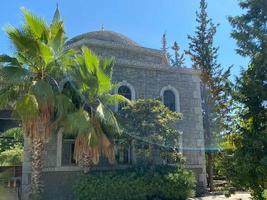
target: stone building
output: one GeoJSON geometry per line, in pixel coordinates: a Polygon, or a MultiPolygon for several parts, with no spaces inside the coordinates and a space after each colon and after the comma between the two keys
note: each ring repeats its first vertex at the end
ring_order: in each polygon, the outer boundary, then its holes
{"type": "MultiPolygon", "coordinates": [[[[115,57],[115,65],[113,71],[113,81],[118,86],[115,92],[125,95],[128,99],[151,98],[161,98],[164,104],[174,111],[183,113],[183,119],[176,124],[177,128],[183,132],[182,139],[182,153],[186,157],[187,167],[195,172],[197,183],[198,192],[203,192],[206,187],[206,177],[203,129],[201,109],[200,86],[200,81],[198,72],[188,68],[176,68],[169,65],[167,60],[162,51],[141,46],[121,34],[109,31],[97,31],[83,34],[75,37],[68,42],[67,48],[73,48],[77,49],[84,45],[88,47],[100,57],[115,57]]],[[[45,199],[56,200],[65,200],[72,199],[71,191],[76,177],[81,170],[75,163],[72,157],[74,142],[74,138],[63,138],[61,133],[51,139],[50,143],[46,147],[44,163],[44,169],[45,199]]],[[[125,168],[134,162],[134,153],[132,148],[130,148],[118,155],[117,165],[111,166],[97,166],[96,169],[103,170],[125,168]]],[[[22,184],[24,193],[29,189],[30,173],[30,162],[28,152],[27,140],[25,146],[26,153],[23,165],[23,179],[22,184]]]]}

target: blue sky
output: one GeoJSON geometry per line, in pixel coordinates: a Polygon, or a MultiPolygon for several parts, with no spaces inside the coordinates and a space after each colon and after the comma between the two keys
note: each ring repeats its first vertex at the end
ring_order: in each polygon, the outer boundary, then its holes
{"type": "MultiPolygon", "coordinates": [[[[110,30],[121,33],[134,40],[142,46],[159,49],[161,46],[161,36],[166,30],[169,46],[176,40],[184,51],[188,46],[187,35],[193,33],[196,25],[195,18],[195,12],[199,6],[199,0],[74,0],[38,0],[5,0],[1,3],[0,24],[1,29],[0,34],[0,53],[12,53],[9,42],[3,29],[6,25],[11,24],[18,27],[22,22],[20,7],[24,6],[29,9],[34,13],[40,15],[50,22],[57,4],[58,3],[62,18],[65,22],[66,32],[69,38],[82,33],[98,30],[100,30],[103,23],[105,30],[110,30]]],[[[227,20],[227,16],[239,15],[243,11],[239,8],[237,0],[207,0],[208,4],[208,12],[213,21],[220,24],[216,35],[215,42],[217,46],[220,46],[219,54],[219,62],[225,67],[232,65],[234,66],[232,71],[233,75],[238,75],[241,66],[246,67],[248,63],[248,59],[241,57],[235,53],[236,44],[234,40],[230,37],[231,27],[227,20]]],[[[190,68],[190,62],[187,58],[186,65],[190,68]]]]}

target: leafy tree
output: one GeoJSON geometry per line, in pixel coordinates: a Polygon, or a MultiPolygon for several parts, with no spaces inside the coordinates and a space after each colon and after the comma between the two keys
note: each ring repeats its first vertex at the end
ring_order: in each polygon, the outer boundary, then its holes
{"type": "MultiPolygon", "coordinates": [[[[141,99],[133,102],[133,106],[127,106],[122,109],[119,114],[120,116],[121,124],[123,124],[124,132],[131,138],[136,139],[139,143],[148,145],[152,148],[152,152],[154,156],[152,156],[152,164],[157,164],[157,160],[160,155],[156,155],[155,151],[160,148],[167,150],[171,150],[171,152],[177,152],[179,145],[179,131],[174,127],[174,123],[181,119],[181,114],[179,113],[170,111],[161,101],[152,99],[141,99]]],[[[151,158],[148,151],[147,159],[151,158]]],[[[144,153],[145,153],[145,149],[141,149],[144,153]]]]}
{"type": "Polygon", "coordinates": [[[82,47],[82,53],[74,57],[74,64],[69,74],[74,81],[70,81],[70,87],[74,92],[79,97],[75,112],[72,112],[67,115],[66,119],[63,119],[61,124],[65,133],[77,134],[74,153],[76,161],[87,170],[94,164],[98,163],[102,151],[111,163],[115,162],[114,148],[113,144],[110,142],[109,137],[114,137],[114,135],[122,133],[112,110],[108,107],[117,103],[118,102],[131,102],[121,95],[109,94],[114,86],[111,81],[113,61],[110,59],[105,59],[101,60],[86,47],[82,47]]]}
{"type": "Polygon", "coordinates": [[[23,146],[21,145],[15,145],[15,146],[0,153],[0,166],[20,166],[22,165],[23,155],[23,146]]]}
{"type": "Polygon", "coordinates": [[[0,56],[0,79],[1,83],[0,98],[0,106],[4,107],[8,106],[15,110],[16,115],[20,118],[25,136],[29,141],[31,149],[31,190],[32,196],[38,198],[42,191],[42,184],[41,180],[42,170],[42,158],[44,146],[49,140],[52,132],[56,125],[55,113],[64,102],[60,101],[63,99],[58,86],[57,81],[67,69],[71,60],[72,50],[64,51],[64,46],[66,39],[64,32],[63,22],[58,19],[54,19],[50,26],[41,18],[34,15],[24,8],[22,8],[24,23],[19,29],[12,26],[6,27],[6,32],[14,48],[14,57],[3,55],[0,56]]]}
{"type": "Polygon", "coordinates": [[[186,53],[190,56],[193,64],[193,68],[201,71],[201,88],[202,110],[204,129],[205,143],[208,160],[207,161],[208,182],[209,184],[210,190],[213,190],[213,162],[212,153],[217,149],[216,140],[217,140],[216,135],[219,135],[224,129],[225,120],[226,120],[228,116],[229,106],[228,102],[229,98],[228,93],[228,88],[229,84],[228,77],[230,72],[230,68],[224,72],[223,71],[221,65],[217,63],[218,51],[219,47],[214,47],[214,37],[216,33],[217,26],[213,24],[212,19],[209,18],[206,10],[207,6],[206,0],[200,0],[200,11],[196,13],[197,17],[196,20],[198,24],[194,36],[188,36],[189,42],[189,49],[186,53]]]}
{"type": "Polygon", "coordinates": [[[177,42],[175,41],[172,47],[172,48],[174,52],[174,59],[171,59],[172,65],[172,66],[177,67],[183,67],[185,59],[184,56],[184,54],[181,54],[180,56],[179,50],[180,52],[180,48],[177,42]]]}
{"type": "Polygon", "coordinates": [[[14,128],[10,129],[1,134],[0,145],[0,153],[14,147],[16,145],[23,145],[23,130],[20,128],[14,128]]]}
{"type": "Polygon", "coordinates": [[[232,185],[251,190],[254,199],[265,199],[263,193],[267,177],[267,109],[266,105],[267,99],[267,26],[267,2],[264,0],[243,0],[238,3],[245,12],[239,16],[229,17],[229,20],[233,28],[232,36],[236,41],[238,46],[237,53],[242,56],[250,58],[250,63],[247,69],[242,71],[241,76],[237,79],[237,83],[232,95],[239,106],[236,117],[239,121],[232,133],[233,135],[237,135],[238,139],[231,140],[235,148],[229,152],[225,151],[224,158],[228,158],[230,170],[229,172],[226,166],[222,166],[222,170],[232,185]]]}
{"type": "Polygon", "coordinates": [[[22,164],[23,152],[23,132],[21,128],[12,128],[1,134],[0,141],[0,165],[9,166],[20,165],[22,164]]]}

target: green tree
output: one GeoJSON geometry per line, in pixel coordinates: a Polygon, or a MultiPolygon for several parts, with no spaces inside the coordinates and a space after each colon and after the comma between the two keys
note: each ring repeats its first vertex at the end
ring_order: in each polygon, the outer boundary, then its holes
{"type": "Polygon", "coordinates": [[[1,134],[0,141],[0,165],[7,166],[21,165],[22,164],[23,152],[23,130],[20,128],[12,128],[1,134]]]}
{"type": "Polygon", "coordinates": [[[172,47],[172,49],[174,52],[174,59],[171,59],[172,66],[177,67],[183,67],[184,63],[185,60],[183,52],[181,55],[179,51],[180,51],[180,47],[176,41],[175,41],[172,47]]]}
{"type": "Polygon", "coordinates": [[[14,48],[14,57],[3,55],[0,56],[0,79],[1,83],[0,98],[0,107],[11,107],[15,112],[21,121],[25,137],[28,138],[31,148],[31,193],[33,197],[39,197],[42,191],[42,184],[41,180],[42,172],[42,158],[44,146],[49,140],[52,132],[56,125],[55,113],[59,107],[63,102],[61,102],[60,93],[57,82],[66,70],[71,60],[72,50],[64,51],[64,45],[66,40],[63,23],[58,18],[54,18],[53,22],[49,25],[41,18],[34,15],[24,8],[22,8],[24,23],[19,29],[9,25],[5,30],[14,48]]]}
{"type": "Polygon", "coordinates": [[[238,117],[240,121],[236,131],[241,137],[240,141],[235,143],[236,149],[233,154],[234,160],[233,170],[238,172],[229,178],[234,184],[252,191],[252,196],[256,199],[264,199],[263,193],[264,187],[264,183],[267,179],[267,95],[267,13],[267,2],[264,0],[243,0],[239,2],[240,7],[246,11],[242,15],[228,18],[233,27],[232,36],[237,42],[238,48],[237,53],[243,56],[250,58],[250,63],[247,70],[243,70],[240,77],[237,81],[237,85],[235,89],[234,97],[237,102],[241,105],[238,117]]]}
{"type": "MultiPolygon", "coordinates": [[[[152,99],[141,99],[133,102],[133,106],[127,106],[122,109],[119,114],[120,116],[121,124],[123,124],[124,131],[129,138],[136,139],[137,145],[138,143],[150,145],[151,149],[147,154],[147,158],[148,160],[152,157],[151,163],[156,165],[160,154],[156,153],[159,148],[162,148],[171,152],[177,152],[179,147],[179,138],[180,134],[178,130],[173,125],[182,117],[180,113],[170,111],[161,101],[152,99]]],[[[144,149],[141,149],[142,153],[146,153],[144,149]]],[[[144,160],[145,163],[147,160],[144,160]]]]}
{"type": "Polygon", "coordinates": [[[78,103],[76,106],[76,111],[69,114],[67,116],[61,123],[65,133],[76,134],[75,148],[74,152],[76,161],[87,171],[94,164],[98,164],[101,153],[104,153],[108,159],[112,164],[115,160],[114,149],[114,145],[110,142],[109,138],[113,137],[121,133],[118,123],[110,106],[122,102],[126,102],[130,104],[130,101],[121,95],[111,94],[111,91],[114,86],[111,81],[112,75],[113,60],[109,59],[105,59],[101,60],[86,47],[82,47],[81,54],[75,56],[74,63],[70,72],[70,76],[73,81],[70,81],[70,87],[78,98],[78,103]]]}
{"type": "Polygon", "coordinates": [[[214,46],[214,37],[216,33],[217,25],[213,25],[212,19],[208,17],[207,10],[207,4],[206,0],[200,0],[200,11],[196,13],[197,17],[196,19],[197,23],[196,31],[194,36],[188,36],[189,41],[189,49],[186,53],[190,56],[193,66],[193,68],[201,71],[201,87],[202,109],[205,142],[207,157],[207,164],[208,182],[211,192],[214,188],[213,183],[213,153],[217,148],[217,137],[224,129],[225,120],[227,119],[227,114],[229,110],[228,101],[228,93],[227,89],[229,84],[228,77],[230,72],[230,68],[223,72],[221,65],[217,63],[218,51],[219,48],[214,46]]]}
{"type": "Polygon", "coordinates": [[[8,130],[1,134],[0,138],[0,153],[14,147],[15,145],[19,145],[23,146],[23,130],[20,128],[12,128],[8,130]]]}

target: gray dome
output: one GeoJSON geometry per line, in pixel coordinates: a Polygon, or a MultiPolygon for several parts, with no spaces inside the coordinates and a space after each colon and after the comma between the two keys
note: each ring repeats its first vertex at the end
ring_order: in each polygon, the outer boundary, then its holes
{"type": "Polygon", "coordinates": [[[90,32],[83,34],[77,36],[68,41],[67,44],[69,44],[77,42],[77,41],[85,39],[86,40],[100,40],[98,41],[113,43],[121,45],[132,46],[139,46],[139,45],[130,39],[123,35],[115,32],[109,31],[93,31],[95,32],[90,32]]]}

